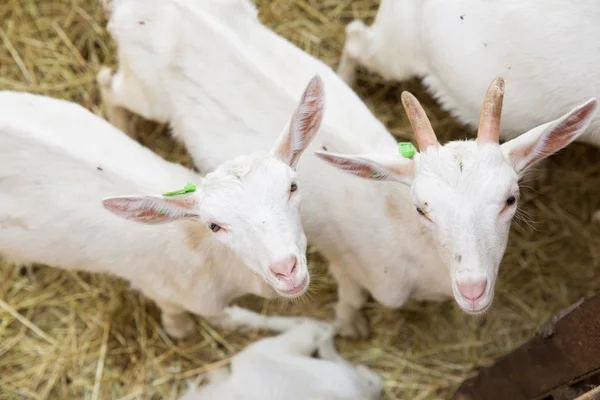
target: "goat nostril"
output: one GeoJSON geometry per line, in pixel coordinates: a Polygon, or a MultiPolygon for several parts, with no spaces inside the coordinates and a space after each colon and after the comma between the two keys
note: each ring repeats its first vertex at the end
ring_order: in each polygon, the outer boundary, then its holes
{"type": "Polygon", "coordinates": [[[269,267],[274,276],[279,279],[290,279],[295,271],[297,264],[297,257],[291,255],[290,257],[274,263],[269,267]]]}
{"type": "Polygon", "coordinates": [[[461,294],[467,299],[471,301],[475,301],[482,297],[485,292],[487,285],[487,280],[480,281],[467,281],[458,283],[458,288],[461,294]]]}

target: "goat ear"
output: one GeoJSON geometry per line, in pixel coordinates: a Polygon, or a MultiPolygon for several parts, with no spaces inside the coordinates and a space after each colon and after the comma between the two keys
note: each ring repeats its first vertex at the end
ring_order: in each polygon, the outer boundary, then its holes
{"type": "Polygon", "coordinates": [[[128,220],[148,224],[160,224],[185,219],[198,219],[199,217],[197,210],[197,198],[193,195],[184,195],[173,197],[166,197],[158,195],[141,195],[139,196],[123,196],[106,198],[102,200],[104,207],[115,214],[128,220]]]}
{"type": "Polygon", "coordinates": [[[522,172],[537,162],[549,156],[562,149],[572,142],[587,129],[598,108],[598,101],[595,99],[590,99],[589,101],[573,109],[563,116],[555,120],[537,127],[505,143],[501,146],[502,150],[511,162],[517,173],[522,172]]]}
{"type": "Polygon", "coordinates": [[[323,118],[323,113],[325,100],[323,83],[320,77],[317,75],[309,82],[300,102],[293,114],[290,121],[278,139],[271,153],[275,157],[287,164],[292,168],[295,168],[302,153],[311,142],[319,129],[323,118]]]}
{"type": "Polygon", "coordinates": [[[414,165],[414,161],[399,155],[346,155],[317,151],[315,155],[343,171],[360,177],[375,180],[390,181],[395,181],[407,184],[411,184],[415,174],[414,165]]]}

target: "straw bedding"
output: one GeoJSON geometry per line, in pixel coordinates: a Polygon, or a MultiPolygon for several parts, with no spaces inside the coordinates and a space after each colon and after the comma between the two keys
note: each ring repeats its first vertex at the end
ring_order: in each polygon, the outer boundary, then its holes
{"type": "MultiPolygon", "coordinates": [[[[401,310],[390,310],[371,302],[365,307],[374,332],[369,341],[337,340],[341,352],[352,361],[366,363],[384,376],[386,399],[446,399],[463,379],[485,364],[510,351],[536,332],[537,326],[562,308],[581,297],[600,289],[600,274],[596,273],[600,262],[600,228],[589,221],[592,211],[599,208],[600,167],[597,150],[576,144],[550,160],[550,182],[536,189],[526,187],[522,190],[521,219],[515,221],[500,274],[495,305],[485,317],[475,318],[462,314],[453,303],[423,304],[413,302],[401,310]]],[[[4,263],[0,265],[0,399],[175,399],[185,388],[185,381],[226,362],[233,354],[265,333],[245,334],[216,330],[198,317],[196,333],[186,341],[173,342],[160,330],[158,308],[122,281],[107,276],[66,272],[40,265],[30,269],[4,263]]],[[[115,46],[104,29],[105,19],[95,0],[3,0],[0,5],[0,88],[33,92],[74,101],[101,114],[95,74],[102,63],[115,64],[115,46]]],[[[372,21],[378,5],[376,0],[260,0],[258,4],[262,21],[281,35],[333,66],[337,64],[344,38],[344,24],[357,17],[372,21]]],[[[360,72],[357,90],[366,103],[399,139],[413,139],[399,101],[401,90],[410,89],[423,102],[441,141],[472,135],[441,110],[417,83],[386,84],[378,77],[360,72]]],[[[330,319],[336,295],[334,282],[317,252],[311,250],[310,259],[315,283],[308,296],[297,301],[266,301],[255,298],[242,299],[241,305],[269,313],[310,315],[330,319]]],[[[137,119],[140,141],[167,159],[191,165],[189,156],[168,138],[163,127],[137,119]]]]}

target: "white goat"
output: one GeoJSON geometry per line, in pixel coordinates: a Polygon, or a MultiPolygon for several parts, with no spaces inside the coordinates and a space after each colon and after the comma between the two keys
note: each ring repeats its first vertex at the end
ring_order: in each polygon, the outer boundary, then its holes
{"type": "Polygon", "coordinates": [[[207,386],[193,388],[181,400],[206,400],[210,399],[229,400],[238,399],[285,400],[375,400],[381,398],[382,380],[378,375],[363,365],[353,365],[341,357],[335,349],[332,326],[323,322],[307,319],[301,323],[284,317],[261,317],[238,309],[231,313],[232,320],[241,325],[248,326],[255,325],[284,333],[277,336],[263,339],[249,346],[233,357],[229,368],[223,368],[207,374],[210,382],[207,386]],[[317,351],[319,359],[310,357],[317,351]]]}
{"type": "MultiPolygon", "coordinates": [[[[496,2],[480,0],[382,0],[375,22],[368,28],[360,19],[351,23],[346,28],[347,37],[338,72],[350,85],[354,82],[356,67],[360,65],[388,80],[406,80],[418,76],[443,107],[463,122],[472,126],[477,125],[480,100],[487,83],[496,76],[502,76],[511,89],[510,96],[505,100],[500,137],[504,140],[509,140],[536,126],[557,118],[580,103],[582,99],[599,96],[600,90],[600,44],[595,38],[600,37],[600,2],[586,2],[574,7],[563,0],[551,0],[542,2],[511,0],[496,2]]],[[[577,139],[600,147],[600,116],[591,121],[590,128],[577,139]]]]}
{"type": "Polygon", "coordinates": [[[515,213],[519,194],[518,179],[529,167],[568,145],[584,132],[596,113],[598,102],[592,99],[558,119],[535,128],[499,146],[499,135],[504,83],[501,78],[496,78],[490,86],[484,100],[476,141],[456,141],[440,146],[425,112],[414,96],[406,92],[402,93],[402,101],[416,136],[420,152],[411,158],[400,155],[395,156],[364,154],[353,156],[323,152],[318,153],[323,159],[345,171],[364,178],[400,182],[410,187],[413,201],[404,205],[415,208],[424,226],[429,229],[438,243],[441,255],[446,259],[451,258],[451,269],[453,276],[452,290],[457,301],[464,310],[471,313],[479,313],[488,309],[493,298],[495,281],[508,238],[510,223],[515,213]]]}
{"type": "MultiPolygon", "coordinates": [[[[251,4],[246,0],[117,0],[113,5],[108,28],[118,44],[120,68],[115,75],[108,69],[100,70],[99,79],[108,111],[123,107],[151,119],[171,122],[174,136],[183,141],[201,170],[211,170],[224,159],[272,141],[273,124],[282,124],[294,92],[308,73],[318,73],[327,85],[327,110],[321,132],[311,147],[346,154],[381,154],[398,161],[396,142],[353,91],[328,67],[261,25],[251,4]]],[[[336,307],[336,327],[343,336],[365,336],[369,326],[360,311],[369,293],[379,302],[390,307],[401,307],[409,297],[439,301],[454,295],[459,305],[468,312],[482,312],[490,307],[498,268],[504,252],[514,205],[501,214],[493,214],[497,206],[516,201],[518,193],[517,175],[531,163],[524,162],[513,167],[497,145],[478,146],[473,142],[461,142],[433,148],[421,157],[416,157],[415,180],[426,194],[419,194],[417,208],[427,211],[436,224],[430,223],[416,212],[409,187],[357,181],[355,177],[340,173],[308,153],[299,164],[298,173],[307,182],[301,212],[307,237],[325,256],[338,283],[339,301],[336,307]]],[[[511,148],[525,159],[535,153],[546,156],[568,144],[560,134],[570,129],[573,138],[583,131],[595,109],[594,101],[556,121],[538,128],[523,138],[538,139],[541,147],[535,148],[519,139],[503,149],[511,148]]]]}
{"type": "Polygon", "coordinates": [[[295,297],[304,293],[310,281],[305,258],[306,240],[299,213],[300,192],[295,167],[300,155],[318,131],[323,111],[323,89],[321,80],[316,76],[308,86],[300,104],[271,152],[258,152],[228,161],[203,178],[179,165],[169,163],[131,139],[105,121],[76,104],[41,96],[5,91],[0,93],[0,151],[3,155],[0,170],[0,251],[13,260],[44,263],[62,268],[111,273],[127,280],[159,305],[165,330],[173,337],[183,338],[194,326],[186,310],[206,317],[216,324],[228,324],[225,307],[236,298],[250,293],[264,297],[295,297]],[[188,186],[187,194],[110,197],[102,202],[102,197],[127,192],[165,192],[176,183],[196,182],[198,189],[188,186]],[[179,221],[162,227],[149,225],[179,221]],[[133,223],[122,218],[143,223],[133,223]]]}

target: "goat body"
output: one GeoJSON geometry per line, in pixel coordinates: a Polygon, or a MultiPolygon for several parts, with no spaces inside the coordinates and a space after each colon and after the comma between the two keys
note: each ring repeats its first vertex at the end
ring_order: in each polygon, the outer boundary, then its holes
{"type": "Polygon", "coordinates": [[[231,373],[225,369],[214,371],[207,375],[211,383],[199,388],[193,388],[180,400],[237,399],[277,400],[281,399],[298,400],[312,399],[323,400],[375,400],[381,398],[382,382],[380,377],[363,365],[354,366],[337,353],[332,339],[333,329],[326,323],[308,319],[301,321],[284,317],[264,317],[248,313],[243,310],[235,310],[231,315],[232,320],[241,325],[250,326],[264,326],[273,331],[284,332],[277,336],[260,340],[252,344],[233,357],[230,367],[231,373]],[[318,358],[310,357],[314,352],[318,352],[318,358]]]}
{"type": "MultiPolygon", "coordinates": [[[[327,88],[326,111],[321,132],[309,148],[352,153],[365,151],[393,154],[397,152],[396,141],[356,95],[328,66],[305,53],[260,24],[253,6],[246,0],[211,1],[154,1],[118,0],[113,3],[108,29],[117,42],[120,66],[116,75],[106,70],[100,72],[99,79],[109,118],[120,106],[156,121],[169,121],[175,137],[183,141],[200,170],[209,171],[226,159],[272,141],[271,130],[285,121],[284,109],[307,77],[317,72],[323,79],[327,88]]],[[[309,153],[299,163],[298,171],[303,183],[304,196],[301,210],[304,226],[309,242],[316,245],[329,262],[331,271],[339,283],[338,328],[346,335],[366,334],[366,322],[358,312],[369,292],[381,303],[391,307],[401,307],[410,296],[437,300],[452,297],[449,277],[427,234],[421,227],[410,202],[410,190],[405,187],[362,182],[338,172],[309,153]]]]}
{"type": "MultiPolygon", "coordinates": [[[[226,323],[225,307],[234,299],[250,293],[269,298],[275,297],[288,287],[263,270],[259,255],[273,249],[267,227],[287,227],[290,231],[275,231],[282,241],[289,238],[297,242],[297,274],[308,286],[305,256],[306,241],[298,214],[298,198],[289,194],[289,181],[295,174],[289,166],[267,154],[257,153],[228,162],[204,178],[181,166],[166,161],[128,137],[101,118],[73,103],[31,94],[3,91],[0,95],[0,151],[4,154],[0,171],[0,250],[11,260],[49,264],[62,268],[107,273],[123,278],[156,302],[162,310],[162,320],[167,332],[175,337],[182,337],[194,327],[184,310],[212,318],[217,322],[226,323]],[[264,214],[262,207],[271,210],[281,207],[288,210],[290,217],[260,221],[264,234],[245,238],[243,229],[228,235],[248,243],[255,259],[243,259],[247,254],[210,231],[194,209],[184,210],[183,218],[175,216],[181,206],[200,203],[199,214],[240,209],[241,219],[264,214]],[[133,192],[165,193],[186,182],[195,182],[198,186],[196,193],[170,197],[157,196],[145,198],[137,214],[158,225],[137,224],[118,217],[102,207],[102,198],[107,207],[133,198],[107,198],[111,195],[133,192]],[[238,204],[244,199],[254,200],[248,193],[262,200],[248,204],[238,204]],[[276,184],[282,184],[281,193],[268,193],[276,184]],[[230,174],[245,170],[246,176],[237,178],[230,174]],[[224,203],[219,208],[210,203],[224,203]]],[[[317,130],[313,130],[299,141],[296,133],[285,134],[274,150],[288,149],[292,142],[301,152],[317,130]]],[[[111,209],[122,216],[123,210],[111,209]]],[[[292,117],[291,128],[297,126],[292,117]]]]}
{"type": "MultiPolygon", "coordinates": [[[[510,94],[504,102],[501,135],[502,139],[509,140],[541,124],[559,117],[583,101],[599,95],[600,72],[595,66],[600,64],[600,43],[594,39],[600,36],[600,3],[590,2],[579,4],[575,8],[571,2],[563,0],[551,0],[543,2],[513,0],[500,2],[491,2],[483,0],[383,0],[373,25],[368,27],[358,20],[348,24],[346,42],[339,73],[349,83],[353,83],[355,69],[359,64],[389,80],[406,80],[418,76],[441,105],[464,123],[474,126],[478,124],[480,103],[488,83],[496,76],[503,76],[510,94]]],[[[595,117],[589,128],[578,140],[600,146],[600,117],[595,117]]]]}

